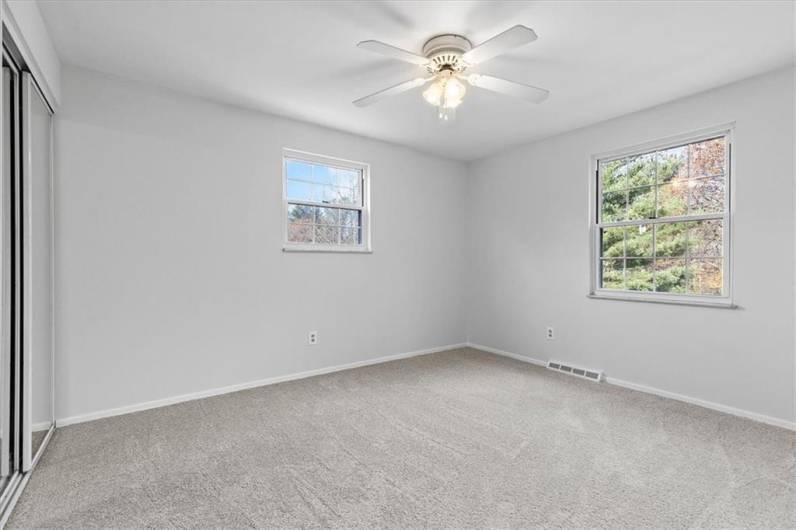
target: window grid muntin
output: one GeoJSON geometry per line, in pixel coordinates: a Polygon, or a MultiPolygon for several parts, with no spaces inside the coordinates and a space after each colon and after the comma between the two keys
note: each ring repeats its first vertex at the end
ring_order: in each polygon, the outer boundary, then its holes
{"type": "MultiPolygon", "coordinates": [[[[731,148],[731,129],[722,132],[690,138],[635,152],[627,152],[609,157],[596,157],[596,209],[595,216],[596,280],[594,290],[612,293],[666,295],[687,299],[691,298],[716,299],[729,296],[729,266],[731,186],[730,178],[731,148]],[[676,180],[663,181],[659,179],[659,153],[681,147],[686,147],[686,178],[678,180],[686,183],[720,177],[724,187],[722,196],[723,211],[704,214],[690,214],[692,194],[690,187],[687,198],[688,214],[662,217],[627,219],[630,207],[629,195],[631,190],[652,187],[655,191],[654,216],[659,212],[658,195],[659,188],[676,180]],[[708,220],[722,220],[721,256],[686,256],[691,246],[689,242],[690,228],[686,232],[686,253],[682,256],[656,256],[657,226],[683,222],[703,221],[708,220]],[[658,258],[665,260],[683,260],[686,264],[686,274],[689,274],[688,261],[704,262],[708,260],[721,261],[722,286],[720,294],[688,293],[674,293],[667,291],[657,291],[656,276],[658,258]],[[602,222],[603,209],[602,172],[603,165],[618,160],[625,160],[625,187],[605,192],[610,193],[625,192],[625,214],[623,220],[602,222]],[[724,145],[724,158],[721,172],[691,177],[691,146],[722,138],[724,145]],[[653,224],[652,257],[627,257],[627,227],[653,224]],[[627,260],[648,259],[652,261],[652,291],[627,290],[627,260]],[[655,153],[655,174],[652,185],[628,186],[629,178],[627,169],[629,160],[655,153]],[[625,228],[622,257],[604,257],[602,232],[604,228],[625,228]],[[623,265],[623,289],[605,288],[603,284],[604,261],[621,260],[623,265]]],[[[691,280],[686,276],[686,290],[691,280]]]]}

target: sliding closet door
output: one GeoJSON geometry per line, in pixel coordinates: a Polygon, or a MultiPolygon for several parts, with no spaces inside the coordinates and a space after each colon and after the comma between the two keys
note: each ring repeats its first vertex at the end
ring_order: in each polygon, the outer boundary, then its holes
{"type": "Polygon", "coordinates": [[[0,439],[0,484],[5,485],[16,468],[13,461],[14,456],[14,408],[15,400],[12,395],[15,367],[12,356],[11,319],[12,314],[11,297],[11,248],[12,222],[11,211],[13,190],[11,186],[14,174],[15,121],[12,119],[17,73],[5,64],[2,68],[2,106],[0,110],[2,117],[2,178],[0,182],[0,250],[2,254],[0,261],[0,439]]]}
{"type": "Polygon", "coordinates": [[[54,424],[53,378],[52,257],[52,208],[51,204],[52,172],[52,113],[29,73],[22,73],[23,184],[24,205],[23,238],[26,247],[23,253],[25,279],[23,348],[24,356],[23,368],[24,378],[23,418],[25,438],[23,442],[23,471],[28,470],[45,438],[54,424]]]}
{"type": "Polygon", "coordinates": [[[21,342],[22,316],[19,310],[22,292],[21,244],[19,234],[21,219],[20,184],[21,137],[20,112],[20,71],[4,46],[2,56],[2,83],[0,87],[0,114],[2,118],[2,132],[0,146],[0,159],[2,167],[2,177],[0,181],[0,270],[0,484],[0,526],[4,523],[8,507],[20,482],[22,457],[21,378],[21,342]]]}

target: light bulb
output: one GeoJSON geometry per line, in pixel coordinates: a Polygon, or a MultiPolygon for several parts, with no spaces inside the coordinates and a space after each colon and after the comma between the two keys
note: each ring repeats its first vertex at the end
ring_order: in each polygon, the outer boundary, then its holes
{"type": "Polygon", "coordinates": [[[423,93],[423,96],[426,101],[432,105],[439,106],[445,88],[445,84],[444,80],[440,79],[431,84],[423,93]]]}
{"type": "Polygon", "coordinates": [[[465,85],[456,78],[454,77],[450,77],[445,84],[444,93],[444,106],[448,108],[455,108],[461,103],[466,91],[465,85]]]}

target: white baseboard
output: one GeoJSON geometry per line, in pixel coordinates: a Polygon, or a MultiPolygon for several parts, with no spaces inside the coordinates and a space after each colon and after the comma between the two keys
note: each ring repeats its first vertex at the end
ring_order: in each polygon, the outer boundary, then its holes
{"type": "Polygon", "coordinates": [[[460,343],[392,355],[312,370],[279,376],[202,391],[136,404],[57,419],[56,426],[60,427],[136,412],[234,392],[264,386],[326,374],[403,359],[466,347],[467,343],[460,343]]]}
{"type": "Polygon", "coordinates": [[[605,382],[614,385],[667,398],[692,404],[725,413],[749,419],[770,425],[787,429],[792,431],[796,431],[796,422],[794,422],[749,411],[676,393],[611,377],[605,377],[605,382]]]}
{"type": "Polygon", "coordinates": [[[47,430],[51,427],[52,423],[53,422],[37,422],[39,423],[34,423],[31,428],[32,432],[35,432],[47,430]]]}
{"type": "Polygon", "coordinates": [[[483,345],[471,343],[466,344],[471,348],[518,360],[539,366],[546,367],[547,363],[548,362],[527,356],[505,351],[483,345]]]}
{"type": "MultiPolygon", "coordinates": [[[[749,419],[796,432],[796,422],[769,416],[741,409],[684,395],[611,377],[605,376],[603,380],[606,383],[642,392],[699,406],[709,409],[749,419]]],[[[472,348],[518,360],[539,366],[546,366],[547,362],[535,358],[504,351],[478,344],[468,343],[467,346],[472,348]]]]}
{"type": "MultiPolygon", "coordinates": [[[[284,382],[407,358],[467,347],[514,359],[545,368],[547,361],[474,343],[462,343],[398,354],[275,377],[187,394],[111,409],[58,419],[55,424],[59,427],[161,407],[188,401],[284,382]]],[[[796,431],[796,422],[790,421],[732,407],[615,378],[605,376],[604,382],[610,384],[675,400],[749,419],[790,430],[796,431]]],[[[34,424],[34,430],[38,430],[34,424]]]]}

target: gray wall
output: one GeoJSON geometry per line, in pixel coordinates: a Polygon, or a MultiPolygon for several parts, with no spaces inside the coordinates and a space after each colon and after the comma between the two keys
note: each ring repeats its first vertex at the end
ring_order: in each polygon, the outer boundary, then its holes
{"type": "Polygon", "coordinates": [[[63,105],[56,118],[56,268],[57,417],[61,419],[287,374],[465,341],[540,359],[554,357],[605,370],[609,377],[784,420],[794,421],[794,357],[793,74],[791,70],[769,74],[502,153],[466,167],[389,144],[218,104],[68,67],[63,76],[63,105]],[[588,178],[591,154],[729,122],[735,121],[735,296],[740,309],[730,310],[586,299],[589,286],[588,178]],[[372,163],[374,254],[368,255],[282,253],[280,157],[283,146],[372,163]],[[306,332],[318,329],[320,345],[306,346],[306,332]],[[543,339],[546,325],[556,327],[556,341],[543,339]]]}
{"type": "Polygon", "coordinates": [[[61,419],[214,388],[399,353],[464,342],[466,337],[463,305],[464,233],[460,228],[464,215],[465,167],[401,147],[205,101],[72,68],[63,69],[62,104],[56,117],[56,265],[57,417],[61,419]],[[285,147],[368,162],[372,169],[373,254],[282,253],[281,149],[285,147]],[[319,345],[305,345],[308,331],[319,330],[319,345]]]}
{"type": "Polygon", "coordinates": [[[785,420],[794,421],[794,208],[794,88],[791,68],[748,80],[512,150],[472,164],[469,175],[471,257],[468,330],[470,342],[539,359],[557,358],[604,370],[608,376],[785,420]],[[588,299],[590,265],[588,204],[591,155],[732,121],[736,122],[733,154],[735,158],[734,286],[738,310],[716,309],[588,299]],[[558,338],[549,342],[543,337],[546,325],[554,326],[558,338]]]}

